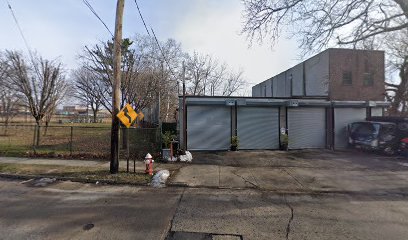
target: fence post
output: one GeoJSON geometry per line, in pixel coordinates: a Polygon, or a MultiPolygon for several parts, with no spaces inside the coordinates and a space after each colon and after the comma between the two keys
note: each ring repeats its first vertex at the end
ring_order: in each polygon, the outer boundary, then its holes
{"type": "Polygon", "coordinates": [[[69,144],[70,152],[70,156],[72,156],[73,148],[73,126],[71,126],[70,129],[70,146],[69,144]]]}

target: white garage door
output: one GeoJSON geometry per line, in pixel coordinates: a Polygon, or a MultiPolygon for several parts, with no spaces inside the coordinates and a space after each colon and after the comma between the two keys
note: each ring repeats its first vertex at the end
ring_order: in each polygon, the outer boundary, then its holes
{"type": "Polygon", "coordinates": [[[325,108],[289,108],[288,111],[287,122],[288,120],[288,128],[289,148],[292,149],[317,148],[326,148],[326,112],[325,108]]]}
{"type": "Polygon", "coordinates": [[[190,150],[226,150],[230,148],[231,134],[231,108],[224,106],[187,106],[187,148],[190,150]]]}
{"type": "Polygon", "coordinates": [[[335,148],[338,149],[342,148],[346,148],[348,144],[348,137],[347,128],[348,124],[358,121],[364,121],[366,117],[366,108],[335,108],[334,111],[334,115],[335,137],[335,148]]]}
{"type": "Polygon", "coordinates": [[[239,138],[239,149],[279,149],[279,112],[278,108],[266,107],[239,107],[237,113],[237,134],[239,138]]]}

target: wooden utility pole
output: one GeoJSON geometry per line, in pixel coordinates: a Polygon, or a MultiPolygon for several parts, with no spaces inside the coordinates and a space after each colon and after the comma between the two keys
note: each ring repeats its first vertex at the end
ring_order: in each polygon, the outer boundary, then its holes
{"type": "Polygon", "coordinates": [[[182,71],[182,75],[183,93],[183,131],[183,150],[187,151],[187,118],[186,99],[186,95],[185,76],[185,65],[183,61],[182,71]]]}
{"type": "Polygon", "coordinates": [[[110,169],[110,173],[114,174],[118,173],[119,167],[119,132],[120,124],[119,120],[117,116],[120,110],[120,98],[121,76],[121,56],[122,34],[122,27],[124,6],[125,0],[117,0],[116,18],[115,25],[114,48],[114,55],[113,76],[114,80],[113,84],[112,103],[112,117],[111,140],[111,146],[110,169]]]}

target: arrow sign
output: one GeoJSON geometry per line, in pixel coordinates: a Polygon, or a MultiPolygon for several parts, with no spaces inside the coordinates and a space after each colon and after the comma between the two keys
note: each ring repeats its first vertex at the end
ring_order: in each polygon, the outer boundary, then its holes
{"type": "Polygon", "coordinates": [[[128,128],[129,128],[136,119],[138,115],[131,106],[130,104],[126,104],[126,105],[117,115],[117,116],[122,123],[128,128]]]}

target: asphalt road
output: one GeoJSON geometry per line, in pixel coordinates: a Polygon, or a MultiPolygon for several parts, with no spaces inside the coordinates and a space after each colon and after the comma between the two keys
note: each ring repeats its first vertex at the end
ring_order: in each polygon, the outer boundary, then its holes
{"type": "Polygon", "coordinates": [[[286,159],[274,155],[282,153],[271,152],[257,153],[267,161],[259,161],[260,165],[236,163],[247,163],[248,156],[261,158],[253,153],[244,153],[240,157],[234,152],[226,162],[230,161],[231,165],[220,167],[214,163],[198,165],[186,165],[178,178],[197,185],[184,188],[174,187],[155,189],[150,187],[116,186],[59,182],[38,186],[36,181],[24,182],[16,180],[0,179],[0,239],[165,239],[169,240],[198,239],[208,240],[217,239],[365,239],[408,239],[408,160],[387,158],[357,153],[318,153],[314,152],[288,155],[286,159]]]}
{"type": "Polygon", "coordinates": [[[34,187],[32,183],[25,183],[1,179],[0,184],[0,239],[166,239],[197,239],[406,239],[408,235],[408,202],[405,194],[387,194],[370,192],[357,194],[322,194],[318,195],[298,194],[283,194],[253,189],[236,190],[230,189],[187,188],[171,188],[155,189],[147,187],[105,186],[64,182],[57,182],[44,187],[34,187]]]}

